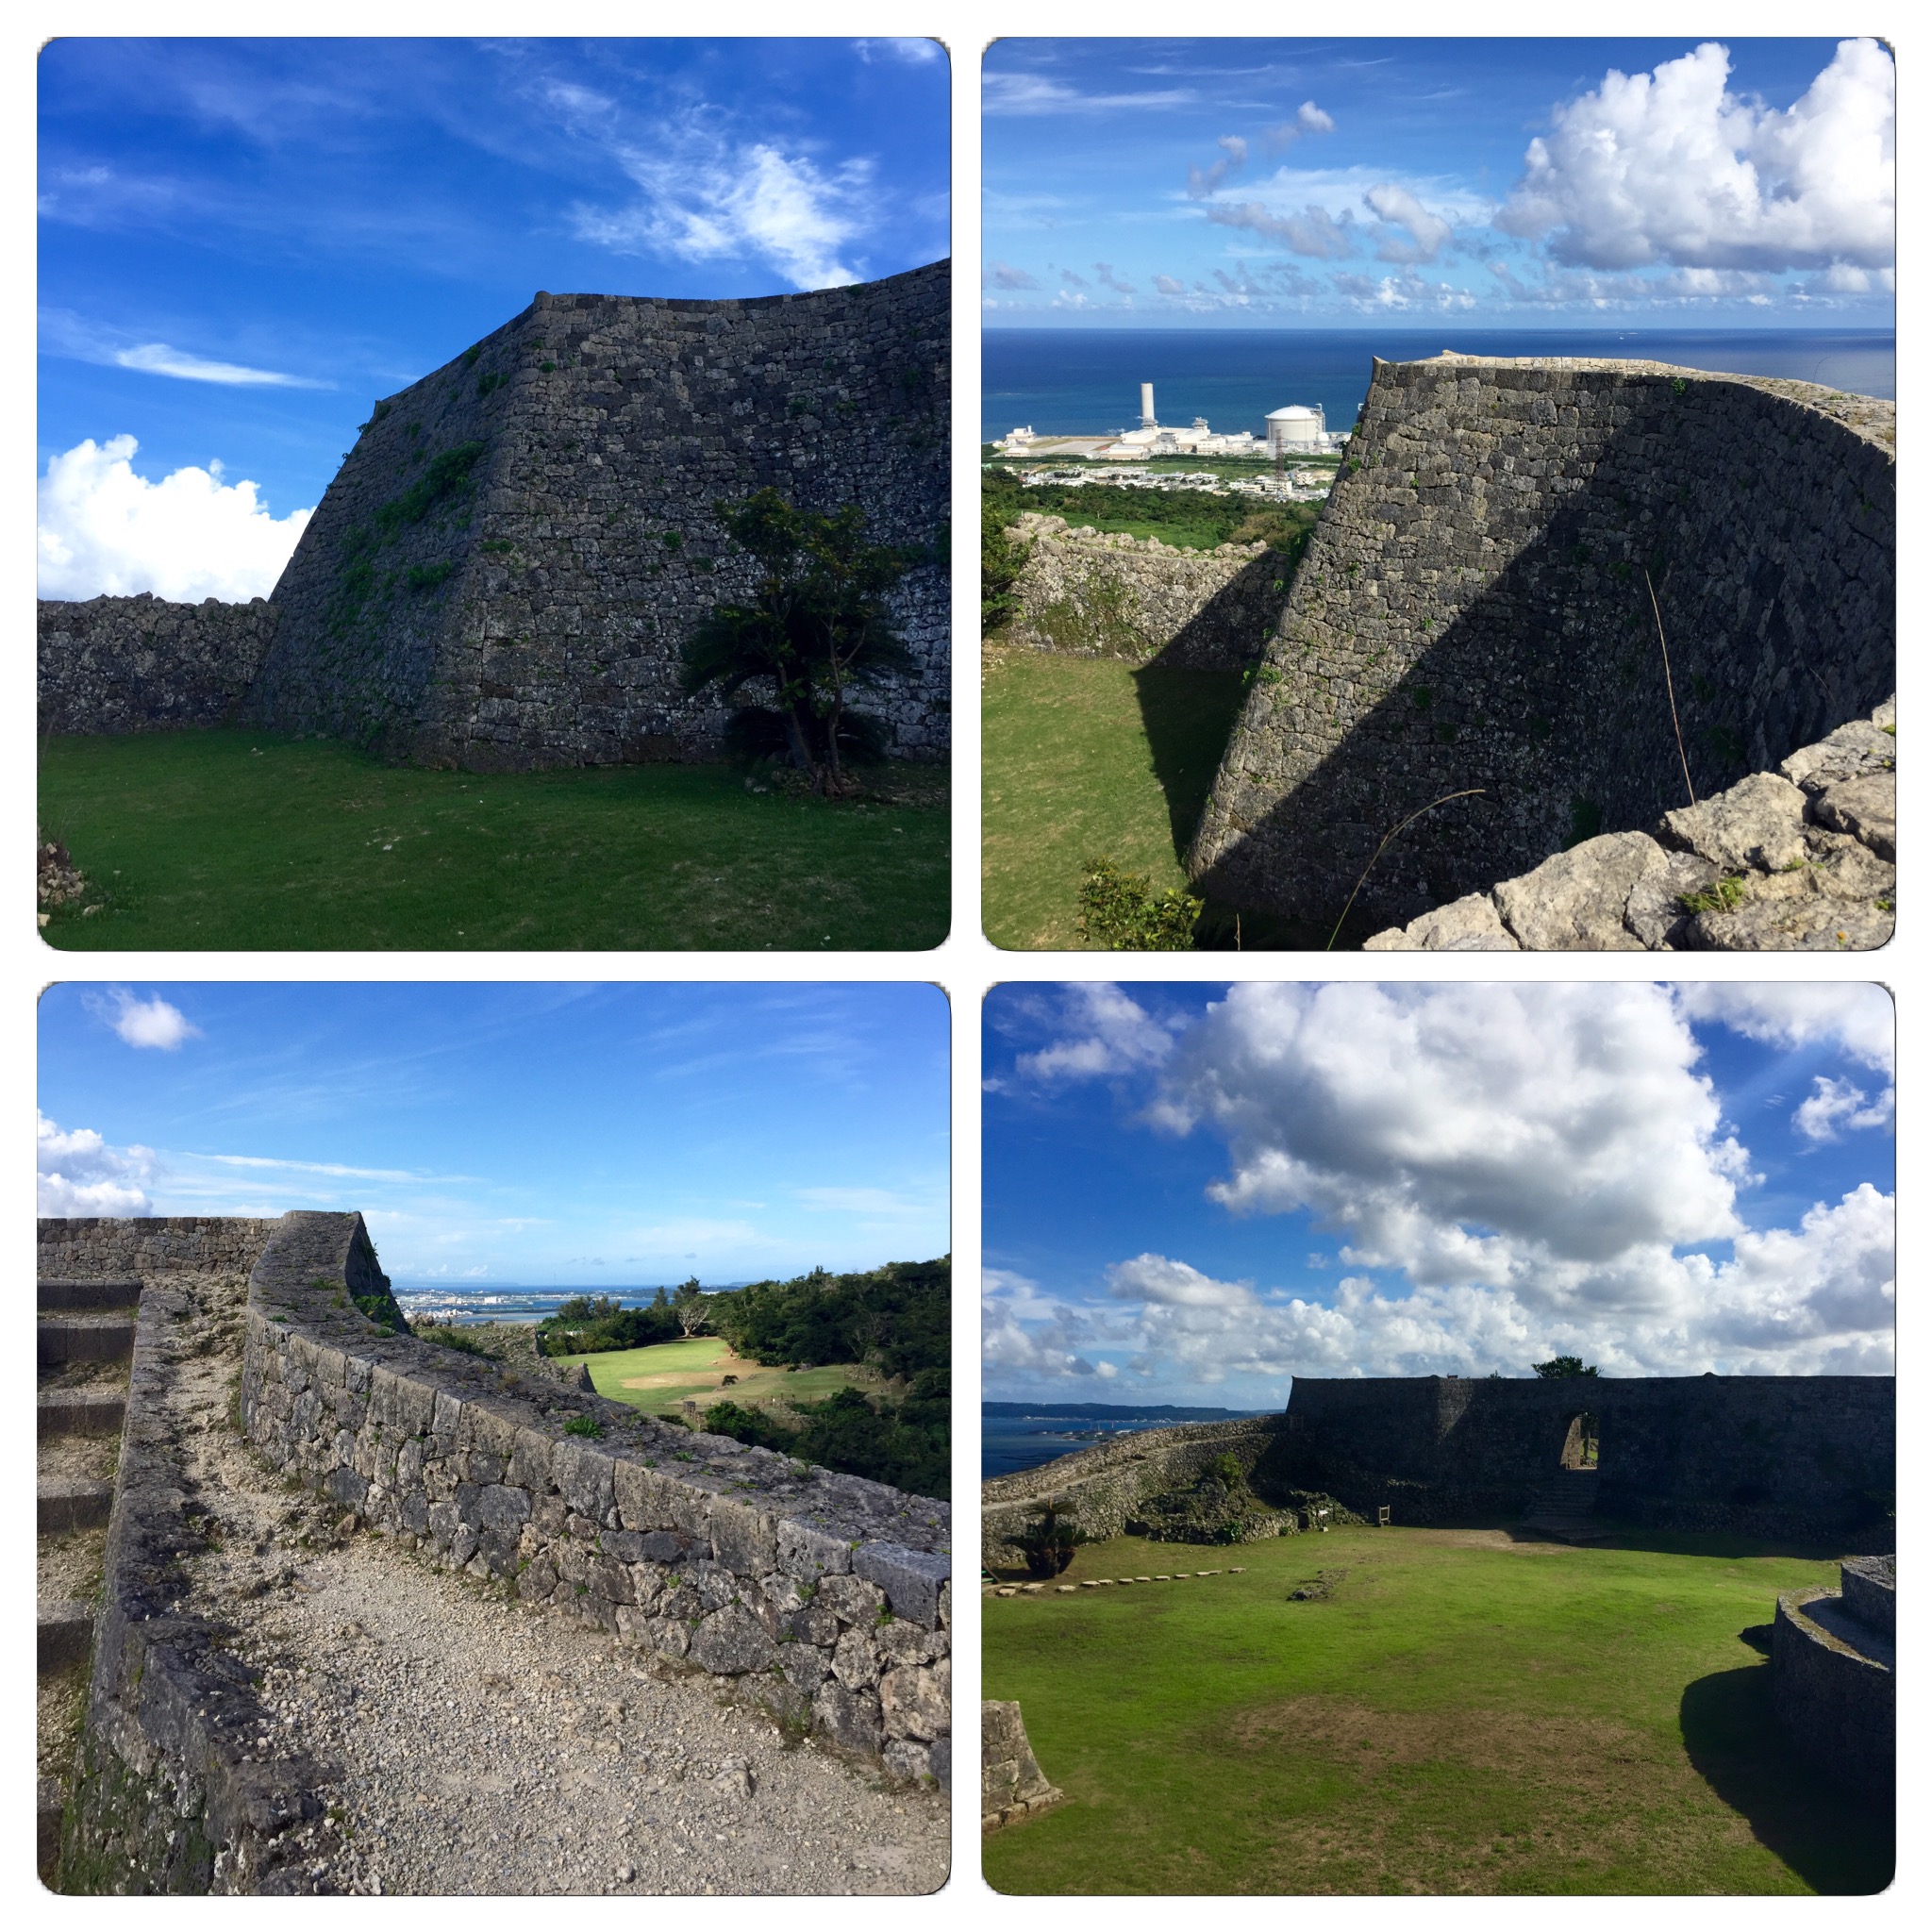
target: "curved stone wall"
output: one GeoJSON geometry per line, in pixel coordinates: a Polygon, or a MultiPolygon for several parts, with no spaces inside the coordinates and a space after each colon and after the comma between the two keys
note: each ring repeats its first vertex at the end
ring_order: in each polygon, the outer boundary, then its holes
{"type": "Polygon", "coordinates": [[[350,738],[422,762],[492,770],[715,757],[725,712],[713,699],[688,700],[677,688],[681,639],[712,604],[751,588],[746,560],[729,550],[713,507],[772,485],[807,508],[862,505],[871,538],[933,552],[901,587],[898,614],[922,668],[909,681],[861,701],[887,722],[900,756],[939,758],[949,743],[949,264],[941,262],[879,281],[806,294],[714,302],[541,292],[530,308],[432,375],[379,404],[308,525],[274,597],[284,614],[245,715],[271,727],[350,738]]]}
{"type": "Polygon", "coordinates": [[[81,602],[40,601],[37,607],[38,725],[42,733],[104,735],[204,727],[228,722],[250,688],[275,632],[279,610],[260,598],[242,606],[209,599],[198,604],[174,603],[144,593],[135,596],[103,596],[81,602]]]}
{"type": "Polygon", "coordinates": [[[1776,1601],[1772,1645],[1773,1698],[1780,1721],[1820,1775],[1888,1798],[1894,1789],[1896,1761],[1895,1577],[1891,1558],[1850,1558],[1840,1568],[1842,1591],[1816,1588],[1780,1594],[1776,1601]]]}
{"type": "Polygon", "coordinates": [[[1356,905],[1364,930],[1402,924],[1536,865],[1580,835],[1649,827],[1687,799],[1657,628],[1660,613],[1692,786],[1703,798],[1872,709],[1893,691],[1893,406],[1797,383],[1624,362],[1493,360],[1448,355],[1427,362],[1376,365],[1346,466],[1318,525],[1217,779],[1189,861],[1196,884],[1225,902],[1332,924],[1382,839],[1408,814],[1449,793],[1480,788],[1482,795],[1433,809],[1385,851],[1356,905]]]}

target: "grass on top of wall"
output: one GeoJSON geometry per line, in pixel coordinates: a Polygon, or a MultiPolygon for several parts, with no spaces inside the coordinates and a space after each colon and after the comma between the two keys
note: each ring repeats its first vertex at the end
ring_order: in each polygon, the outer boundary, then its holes
{"type": "Polygon", "coordinates": [[[983,655],[983,906],[986,935],[994,945],[1013,949],[1077,949],[1078,891],[1087,859],[1104,855],[1129,873],[1150,875],[1155,894],[1187,885],[1179,859],[1194,831],[1242,699],[1243,680],[1238,672],[1187,670],[992,645],[983,655]]]}
{"type": "Polygon", "coordinates": [[[675,1412],[685,1399],[696,1400],[702,1407],[725,1399],[748,1405],[779,1396],[791,1402],[820,1400],[849,1385],[876,1385],[878,1374],[858,1365],[830,1365],[788,1371],[738,1356],[723,1337],[701,1336],[633,1349],[562,1357],[565,1361],[588,1363],[596,1393],[655,1414],[675,1412]],[[724,1388],[724,1376],[736,1376],[735,1386],[724,1388]]]}
{"type": "Polygon", "coordinates": [[[1070,1802],[984,1840],[985,1876],[1008,1893],[1872,1893],[1890,1882],[1894,1852],[1889,1807],[1841,1792],[1778,1729],[1769,1700],[1768,1630],[1778,1591],[1837,1580],[1833,1563],[1734,1539],[1633,1537],[1594,1548],[1514,1541],[1509,1530],[1350,1529],[1214,1550],[1123,1539],[1081,1548],[1065,1580],[1245,1565],[1246,1573],[984,1602],[984,1695],[1018,1701],[1041,1768],[1070,1802]],[[1313,1580],[1326,1594],[1292,1602],[1290,1591],[1313,1580]]]}
{"type": "Polygon", "coordinates": [[[730,766],[646,765],[492,774],[385,765],[347,745],[225,730],[44,740],[40,765],[40,837],[63,842],[91,887],[83,903],[56,909],[42,933],[52,946],[77,949],[924,949],[941,944],[949,930],[949,817],[942,778],[929,768],[886,770],[877,784],[893,802],[828,802],[779,791],[753,793],[730,766]]]}

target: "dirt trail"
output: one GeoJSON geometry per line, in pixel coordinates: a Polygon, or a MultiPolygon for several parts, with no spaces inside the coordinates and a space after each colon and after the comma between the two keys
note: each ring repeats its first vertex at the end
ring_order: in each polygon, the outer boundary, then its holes
{"type": "Polygon", "coordinates": [[[177,1278],[192,1307],[179,1332],[169,1407],[194,1517],[212,1545],[191,1558],[184,1605],[233,1625],[235,1653],[261,1674],[264,1757],[306,1753],[322,1767],[329,1825],[316,1832],[309,1875],[329,1890],[397,1893],[919,1893],[944,1883],[950,1853],[946,1800],[842,1763],[809,1740],[792,1749],[766,1713],[732,1705],[727,1689],[560,1617],[527,1612],[490,1589],[433,1568],[398,1543],[339,1524],[334,1507],[262,1466],[231,1426],[245,1283],[205,1276],[177,1278]]]}

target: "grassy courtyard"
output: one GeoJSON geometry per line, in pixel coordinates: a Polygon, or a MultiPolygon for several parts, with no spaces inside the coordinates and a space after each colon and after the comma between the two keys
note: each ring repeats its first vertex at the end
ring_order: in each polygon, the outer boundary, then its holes
{"type": "Polygon", "coordinates": [[[949,928],[949,815],[941,779],[931,770],[885,772],[872,801],[832,803],[781,791],[749,791],[738,771],[723,766],[631,766],[492,775],[384,765],[346,745],[224,730],[46,740],[41,748],[40,836],[63,842],[92,888],[82,902],[56,909],[42,933],[52,946],[75,949],[926,949],[941,943],[949,928]]]}
{"type": "Polygon", "coordinates": [[[769,1367],[737,1355],[723,1337],[702,1336],[639,1348],[563,1358],[588,1363],[596,1393],[652,1413],[671,1412],[687,1398],[707,1405],[726,1398],[749,1406],[778,1395],[790,1402],[820,1400],[857,1381],[876,1382],[877,1377],[859,1366],[833,1365],[794,1370],[769,1367]],[[736,1376],[735,1387],[724,1389],[724,1376],[736,1376]]]}
{"type": "Polygon", "coordinates": [[[1240,673],[1173,669],[993,645],[983,654],[983,903],[986,936],[998,947],[1034,950],[1078,949],[1078,892],[1086,860],[1103,855],[1129,872],[1150,875],[1155,892],[1187,885],[1180,860],[1196,825],[1242,698],[1240,673]]]}
{"type": "Polygon", "coordinates": [[[1586,1548],[1512,1540],[1507,1530],[1349,1530],[1212,1551],[1124,1539],[1082,1548],[1065,1580],[1245,1565],[1245,1574],[985,1602],[985,1695],[1018,1699],[1041,1766],[1071,1802],[985,1840],[985,1874],[997,1890],[1015,1893],[1870,1893],[1890,1881],[1891,1822],[1879,1807],[1839,1793],[1784,1742],[1769,1706],[1768,1626],[1778,1590],[1837,1578],[1831,1562],[1732,1540],[1653,1537],[1586,1548]],[[1289,1591],[1311,1581],[1325,1594],[1291,1602],[1289,1591]]]}

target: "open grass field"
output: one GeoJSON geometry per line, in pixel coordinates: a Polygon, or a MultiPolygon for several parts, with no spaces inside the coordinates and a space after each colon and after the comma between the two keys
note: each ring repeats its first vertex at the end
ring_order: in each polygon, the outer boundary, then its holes
{"type": "Polygon", "coordinates": [[[1127,871],[1150,875],[1156,893],[1187,884],[1179,860],[1194,830],[1243,695],[1241,674],[1134,666],[1117,659],[1068,656],[993,645],[983,654],[983,908],[987,938],[1009,950],[1079,948],[1077,895],[1086,859],[1105,855],[1127,871]]]}
{"type": "Polygon", "coordinates": [[[40,835],[66,843],[100,910],[59,908],[42,932],[53,946],[78,949],[929,949],[949,930],[949,814],[937,774],[889,771],[879,784],[907,802],[861,804],[747,791],[739,773],[725,766],[632,766],[492,775],[384,765],[346,745],[223,730],[46,740],[40,765],[40,835]]]}
{"type": "Polygon", "coordinates": [[[1882,1807],[1839,1794],[1784,1743],[1769,1707],[1768,1627],[1778,1590],[1837,1579],[1831,1563],[1722,1538],[1652,1538],[1585,1548],[1513,1540],[1508,1530],[1362,1529],[1210,1551],[1123,1539],[1081,1549],[1066,1580],[1245,1564],[1245,1574],[985,1602],[985,1696],[1018,1699],[1041,1767],[1071,1802],[985,1840],[985,1874],[997,1890],[1017,1893],[1870,1893],[1890,1881],[1893,1833],[1882,1807]],[[1331,1594],[1295,1603],[1288,1591],[1320,1574],[1331,1594]]]}
{"type": "Polygon", "coordinates": [[[675,1411],[686,1398],[704,1404],[726,1398],[749,1405],[776,1395],[791,1401],[817,1401],[856,1381],[877,1380],[863,1368],[849,1364],[790,1370],[767,1367],[734,1354],[729,1343],[719,1337],[697,1337],[641,1348],[563,1358],[588,1363],[596,1393],[655,1414],[675,1411]],[[735,1387],[723,1389],[725,1374],[737,1376],[735,1387]]]}

